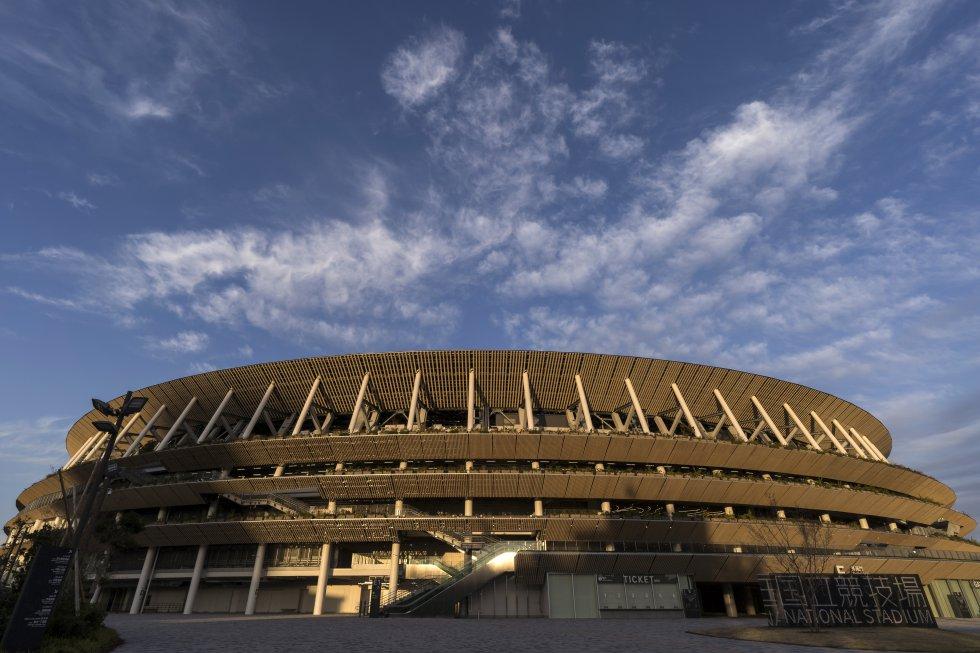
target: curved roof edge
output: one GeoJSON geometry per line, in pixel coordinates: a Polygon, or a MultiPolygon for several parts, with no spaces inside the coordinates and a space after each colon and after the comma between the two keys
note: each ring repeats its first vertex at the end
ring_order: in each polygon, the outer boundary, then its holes
{"type": "MultiPolygon", "coordinates": [[[[792,399],[806,402],[808,406],[818,401],[854,416],[862,423],[863,431],[886,456],[892,452],[892,439],[889,431],[877,417],[854,403],[827,392],[771,376],[705,364],[625,355],[521,349],[454,349],[450,350],[419,350],[315,356],[250,364],[184,376],[135,390],[133,394],[173,394],[175,387],[194,388],[234,387],[227,382],[254,380],[263,388],[273,379],[279,386],[297,383],[288,372],[306,372],[305,380],[314,378],[318,369],[335,366],[330,377],[340,386],[354,386],[366,370],[382,375],[402,375],[407,392],[390,391],[386,394],[409,394],[414,369],[405,363],[415,362],[420,369],[427,362],[437,374],[445,374],[447,369],[458,368],[458,386],[452,394],[465,397],[466,371],[470,365],[483,367],[492,362],[506,362],[505,371],[518,374],[527,368],[534,386],[541,376],[553,381],[569,374],[582,374],[590,404],[597,403],[594,410],[603,410],[601,399],[615,397],[613,403],[626,393],[624,388],[610,387],[609,382],[621,375],[631,377],[646,408],[654,398],[653,392],[669,382],[677,382],[695,413],[709,412],[695,408],[705,397],[688,393],[697,385],[695,392],[708,388],[712,380],[716,386],[725,383],[758,393],[765,404],[762,391],[788,402],[792,399]],[[557,373],[553,368],[556,363],[566,363],[579,356],[579,364],[573,368],[563,364],[557,373]],[[601,396],[598,403],[593,397],[597,390],[601,396]],[[644,374],[644,380],[638,380],[637,372],[644,374]],[[389,365],[379,365],[386,358],[389,365]]],[[[71,455],[95,432],[90,424],[99,414],[93,409],[79,418],[66,433],[66,448],[71,455]]],[[[563,391],[538,391],[534,393],[550,399],[563,391]]],[[[569,404],[551,406],[543,403],[546,409],[564,409],[569,404]]],[[[109,402],[116,407],[123,401],[121,395],[109,402]]],[[[744,407],[733,407],[736,413],[744,412],[744,407]]],[[[351,398],[357,394],[357,387],[352,388],[351,398]]],[[[338,395],[338,408],[345,403],[338,395]]],[[[512,390],[519,390],[516,379],[512,390]]],[[[459,407],[449,402],[446,407],[459,407]]]]}

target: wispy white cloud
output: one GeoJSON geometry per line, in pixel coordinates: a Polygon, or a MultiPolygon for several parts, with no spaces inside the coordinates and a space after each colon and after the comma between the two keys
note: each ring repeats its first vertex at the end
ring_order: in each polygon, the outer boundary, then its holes
{"type": "Polygon", "coordinates": [[[92,172],[87,175],[87,180],[90,185],[97,187],[116,186],[121,182],[115,174],[107,173],[92,172]]]}
{"type": "Polygon", "coordinates": [[[76,194],[74,191],[63,191],[58,193],[58,198],[70,204],[74,209],[86,211],[94,210],[97,207],[89,200],[76,194]]]}
{"type": "Polygon", "coordinates": [[[412,108],[430,99],[438,93],[441,88],[455,77],[458,63],[465,47],[465,39],[462,32],[442,25],[421,38],[412,40],[398,48],[389,58],[381,72],[381,78],[384,89],[404,107],[412,108]]]}
{"type": "Polygon", "coordinates": [[[205,333],[197,331],[182,331],[168,338],[158,339],[146,338],[147,345],[151,350],[164,353],[182,354],[199,353],[203,351],[207,348],[210,341],[209,336],[205,333]]]}

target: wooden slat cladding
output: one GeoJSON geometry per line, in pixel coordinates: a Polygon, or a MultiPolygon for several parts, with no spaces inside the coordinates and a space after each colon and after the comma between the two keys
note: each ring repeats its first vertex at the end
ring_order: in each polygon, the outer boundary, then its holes
{"type": "MultiPolygon", "coordinates": [[[[170,381],[136,391],[149,399],[146,415],[166,403],[169,411],[160,426],[167,426],[194,395],[199,399],[189,419],[205,422],[228,388],[235,388],[235,398],[228,410],[233,414],[245,415],[255,406],[271,381],[277,385],[269,404],[270,411],[284,416],[300,408],[316,375],[323,379],[319,392],[337,412],[350,414],[364,374],[371,374],[367,402],[385,411],[407,411],[415,372],[421,368],[424,382],[423,402],[435,409],[466,410],[468,373],[473,368],[481,397],[491,408],[513,411],[522,400],[521,375],[527,370],[537,409],[557,413],[577,401],[573,377],[579,373],[593,412],[613,411],[629,401],[623,379],[630,377],[644,410],[651,414],[671,409],[677,404],[669,385],[676,382],[696,415],[716,413],[712,391],[716,387],[724,394],[739,420],[749,420],[753,414],[749,397],[756,394],[767,410],[779,415],[782,403],[788,402],[803,415],[814,409],[828,422],[834,418],[868,436],[887,456],[891,450],[891,438],[886,428],[871,414],[837,397],[790,382],[707,365],[615,355],[521,350],[447,350],[342,355],[291,360],[212,371],[170,381]]],[[[73,454],[94,432],[90,422],[97,417],[91,410],[70,428],[65,444],[73,454]]]]}

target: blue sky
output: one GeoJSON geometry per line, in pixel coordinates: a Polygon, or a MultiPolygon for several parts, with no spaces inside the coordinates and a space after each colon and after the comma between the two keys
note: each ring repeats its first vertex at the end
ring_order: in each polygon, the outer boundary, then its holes
{"type": "Polygon", "coordinates": [[[64,432],[89,401],[194,372],[260,361],[338,352],[456,347],[547,348],[635,354],[712,363],[785,377],[844,396],[879,414],[896,437],[895,461],[937,475],[960,493],[960,507],[980,515],[980,344],[980,156],[980,4],[973,2],[699,2],[187,3],[186,2],[8,3],[0,7],[0,514],[8,517],[19,490],[65,460],[64,432]]]}

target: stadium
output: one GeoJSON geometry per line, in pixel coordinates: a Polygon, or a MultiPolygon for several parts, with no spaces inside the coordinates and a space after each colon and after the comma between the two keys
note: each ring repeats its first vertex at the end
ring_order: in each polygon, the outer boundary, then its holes
{"type": "MultiPolygon", "coordinates": [[[[112,452],[111,485],[100,506],[101,514],[140,518],[135,548],[112,550],[100,568],[91,571],[88,598],[118,612],[448,615],[475,617],[648,617],[697,610],[734,616],[762,610],[757,575],[779,570],[778,560],[803,523],[817,524],[825,537],[826,573],[917,574],[935,616],[978,616],[980,547],[966,538],[976,521],[953,508],[955,493],[940,481],[891,462],[892,436],[875,416],[846,400],[789,381],[707,365],[625,356],[537,351],[479,351],[385,353],[316,357],[205,372],[137,390],[147,404],[125,424],[112,452]],[[761,541],[759,525],[787,534],[787,540],[761,541]]],[[[61,470],[26,488],[17,499],[18,514],[6,524],[8,558],[14,561],[24,536],[45,526],[61,527],[107,441],[94,410],[78,419],[66,436],[68,459],[61,470]]]]}

